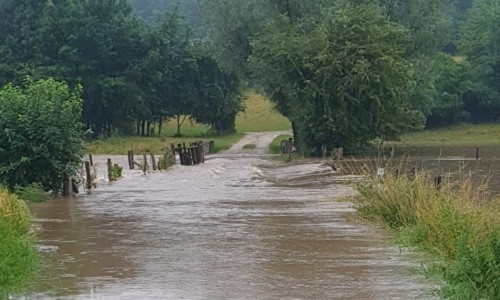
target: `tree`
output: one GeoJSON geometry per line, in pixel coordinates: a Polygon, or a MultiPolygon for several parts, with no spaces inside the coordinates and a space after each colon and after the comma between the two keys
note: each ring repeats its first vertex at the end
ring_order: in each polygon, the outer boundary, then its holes
{"type": "Polygon", "coordinates": [[[408,100],[411,71],[411,66],[404,57],[403,43],[405,36],[405,30],[387,19],[376,5],[370,4],[353,5],[346,2],[342,2],[331,9],[327,10],[321,18],[312,17],[293,23],[286,17],[280,17],[266,29],[267,34],[253,41],[253,53],[250,60],[257,79],[270,98],[276,103],[281,112],[289,118],[294,125],[296,141],[300,151],[306,154],[318,154],[322,145],[352,149],[363,145],[375,138],[390,138],[416,126],[422,121],[418,113],[410,110],[408,100]]]}
{"type": "Polygon", "coordinates": [[[408,30],[405,45],[408,57],[417,57],[423,55],[431,55],[442,49],[450,40],[450,35],[452,6],[449,0],[437,0],[433,1],[421,0],[379,0],[381,5],[384,9],[384,13],[393,21],[402,25],[408,30]]]}
{"type": "Polygon", "coordinates": [[[228,73],[218,66],[217,62],[207,55],[201,55],[197,57],[197,64],[198,72],[196,82],[196,93],[193,104],[188,111],[189,113],[197,122],[210,125],[213,131],[219,134],[234,133],[235,129],[235,121],[237,114],[243,109],[242,100],[243,98],[240,92],[239,85],[239,81],[235,74],[228,73]]]}
{"type": "MultiPolygon", "coordinates": [[[[146,56],[140,61],[138,66],[140,70],[139,74],[140,85],[144,88],[150,114],[147,120],[142,122],[143,126],[151,121],[157,121],[161,125],[166,118],[176,117],[178,125],[177,135],[181,135],[180,130],[186,114],[193,101],[194,78],[197,72],[196,59],[194,53],[194,46],[190,40],[190,31],[182,22],[181,18],[175,14],[164,14],[162,20],[149,28],[146,43],[148,48],[146,56]]],[[[141,132],[144,134],[144,127],[141,132]]]]}
{"type": "Polygon", "coordinates": [[[465,56],[471,67],[470,73],[475,85],[475,89],[482,95],[478,110],[489,112],[485,115],[497,119],[500,112],[500,1],[496,0],[478,0],[474,4],[469,13],[469,17],[461,29],[460,50],[465,56]]]}
{"type": "Polygon", "coordinates": [[[466,114],[464,106],[464,101],[467,94],[471,92],[472,88],[472,83],[469,77],[469,66],[468,62],[455,59],[444,53],[439,56],[438,62],[434,68],[437,75],[433,83],[435,90],[435,98],[426,121],[426,127],[433,127],[452,124],[466,119],[466,114]]]}
{"type": "Polygon", "coordinates": [[[0,89],[0,149],[0,181],[7,185],[11,189],[18,185],[23,187],[33,183],[39,183],[47,189],[58,191],[65,176],[73,176],[80,165],[83,150],[82,123],[81,119],[82,113],[81,87],[70,90],[66,84],[52,79],[35,81],[27,79],[21,87],[8,85],[0,89]]]}

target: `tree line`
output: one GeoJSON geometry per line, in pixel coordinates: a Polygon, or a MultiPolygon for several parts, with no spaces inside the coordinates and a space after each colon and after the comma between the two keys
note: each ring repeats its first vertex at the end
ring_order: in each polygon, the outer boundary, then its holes
{"type": "Polygon", "coordinates": [[[289,0],[236,0],[230,2],[223,0],[200,0],[207,22],[207,33],[217,59],[224,68],[248,80],[266,94],[276,105],[277,109],[291,120],[298,149],[305,154],[318,154],[322,145],[352,149],[363,147],[371,140],[396,138],[403,133],[421,128],[440,126],[464,121],[477,122],[498,120],[500,110],[499,77],[499,58],[500,2],[496,0],[325,0],[311,1],[289,0]]]}
{"type": "Polygon", "coordinates": [[[165,119],[176,118],[179,129],[186,116],[211,127],[217,133],[234,132],[236,115],[243,109],[241,88],[253,87],[266,94],[280,112],[291,120],[297,149],[305,155],[317,155],[323,145],[354,150],[376,139],[391,139],[411,130],[463,121],[497,121],[500,109],[500,0],[348,0],[192,0],[188,1],[88,0],[0,0],[0,86],[4,86],[0,91],[0,181],[12,188],[16,184],[42,183],[46,188],[57,189],[64,177],[72,174],[82,152],[83,129],[95,136],[118,134],[151,135],[153,128],[160,133],[165,119]],[[44,167],[52,170],[43,174],[44,167]]]}
{"type": "Polygon", "coordinates": [[[164,119],[188,115],[198,122],[209,125],[218,133],[232,132],[234,128],[234,119],[241,106],[238,78],[220,67],[214,59],[203,41],[195,41],[192,37],[192,32],[175,8],[157,15],[146,22],[133,14],[130,2],[122,0],[48,0],[44,1],[34,0],[21,1],[13,0],[0,0],[0,87],[9,83],[19,84],[28,76],[37,79],[51,78],[68,83],[70,87],[83,86],[83,121],[86,129],[90,130],[96,135],[110,136],[112,133],[150,135],[153,123],[160,132],[164,119]]]}

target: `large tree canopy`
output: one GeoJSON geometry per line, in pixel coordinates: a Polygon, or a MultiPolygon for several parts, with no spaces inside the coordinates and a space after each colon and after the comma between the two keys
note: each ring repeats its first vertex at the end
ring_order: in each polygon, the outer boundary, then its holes
{"type": "Polygon", "coordinates": [[[411,69],[407,60],[403,57],[405,50],[402,46],[405,35],[405,29],[389,21],[382,13],[378,6],[371,4],[354,5],[347,3],[341,3],[324,12],[322,18],[305,18],[298,22],[291,22],[288,17],[280,17],[266,28],[266,34],[253,41],[253,53],[250,60],[254,71],[262,86],[283,114],[290,118],[293,124],[299,148],[303,153],[317,153],[322,145],[351,148],[363,145],[371,139],[393,137],[417,124],[419,114],[410,110],[407,100],[410,83],[411,69]]]}

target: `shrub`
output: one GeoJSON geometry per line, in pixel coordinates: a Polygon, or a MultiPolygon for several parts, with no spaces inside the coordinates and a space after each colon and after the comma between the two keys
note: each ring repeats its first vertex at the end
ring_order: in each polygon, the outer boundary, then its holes
{"type": "Polygon", "coordinates": [[[172,153],[171,151],[165,151],[164,155],[161,157],[158,163],[158,170],[165,170],[167,169],[176,163],[175,158],[172,153]]]}
{"type": "Polygon", "coordinates": [[[118,165],[119,164],[114,164],[112,168],[112,176],[113,180],[116,180],[122,178],[123,169],[124,168],[118,165]]]}
{"type": "Polygon", "coordinates": [[[82,113],[81,86],[72,91],[68,88],[67,84],[50,79],[33,82],[28,78],[22,87],[8,85],[0,89],[0,144],[0,182],[4,182],[11,191],[17,185],[24,187],[36,182],[41,184],[45,190],[60,190],[65,175],[71,176],[75,174],[80,165],[83,148],[82,113]]]}

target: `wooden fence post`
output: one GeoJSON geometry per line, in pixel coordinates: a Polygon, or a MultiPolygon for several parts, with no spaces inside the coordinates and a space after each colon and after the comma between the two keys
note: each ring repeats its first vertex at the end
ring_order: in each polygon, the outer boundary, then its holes
{"type": "Polygon", "coordinates": [[[63,182],[63,187],[62,196],[64,197],[68,197],[71,195],[72,187],[71,178],[66,175],[64,175],[63,182]]]}
{"type": "Polygon", "coordinates": [[[113,167],[111,159],[107,159],[108,178],[109,182],[110,182],[114,181],[113,174],[113,167]]]}
{"type": "Polygon", "coordinates": [[[203,141],[199,141],[198,146],[198,156],[200,160],[200,163],[204,163],[205,162],[204,155],[205,157],[204,150],[204,143],[203,141]]]}
{"type": "Polygon", "coordinates": [[[128,153],[128,157],[129,169],[132,170],[133,168],[133,160],[131,156],[131,152],[129,149],[128,153]]]}
{"type": "Polygon", "coordinates": [[[143,171],[144,175],[146,175],[148,167],[147,158],[146,153],[143,153],[143,171]]]}
{"type": "Polygon", "coordinates": [[[154,154],[151,152],[150,154],[152,163],[152,167],[153,171],[156,171],[157,169],[156,160],[154,154]]]}
{"type": "Polygon", "coordinates": [[[89,154],[89,160],[91,168],[93,166],[94,166],[92,154],[89,154]]]}
{"type": "Polygon", "coordinates": [[[182,146],[179,142],[177,150],[178,154],[179,152],[179,156],[181,164],[181,165],[185,165],[185,161],[182,149],[182,146]]]}
{"type": "Polygon", "coordinates": [[[437,190],[441,189],[442,183],[442,177],[440,176],[436,177],[434,179],[436,189],[439,189],[437,190]]]}
{"type": "Polygon", "coordinates": [[[85,165],[86,179],[86,186],[87,190],[91,190],[92,188],[92,181],[91,166],[89,161],[85,161],[85,165]]]}
{"type": "Polygon", "coordinates": [[[131,169],[132,170],[134,170],[135,166],[134,159],[134,153],[132,149],[130,152],[131,169]]]}
{"type": "Polygon", "coordinates": [[[478,147],[476,147],[476,160],[479,160],[480,156],[480,152],[478,147]]]}

